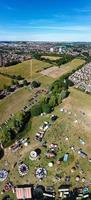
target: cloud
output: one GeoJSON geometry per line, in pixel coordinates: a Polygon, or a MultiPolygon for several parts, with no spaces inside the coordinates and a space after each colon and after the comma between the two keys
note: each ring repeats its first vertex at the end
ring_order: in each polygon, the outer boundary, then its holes
{"type": "Polygon", "coordinates": [[[59,42],[63,41],[61,42],[66,41],[66,42],[69,41],[69,42],[76,41],[85,41],[89,42],[90,41],[91,43],[91,36],[89,31],[86,35],[83,31],[83,34],[78,32],[79,33],[72,33],[74,32],[68,33],[69,32],[65,33],[67,32],[63,33],[62,32],[58,33],[44,33],[28,32],[30,33],[26,32],[22,32],[22,35],[21,32],[7,32],[5,33],[0,33],[0,40],[17,41],[55,41],[59,42]]]}
{"type": "MultiPolygon", "coordinates": [[[[53,31],[75,31],[84,32],[91,31],[91,25],[86,25],[88,26],[84,25],[85,26],[79,25],[73,25],[69,26],[67,25],[63,26],[59,26],[55,25],[54,26],[50,25],[46,26],[45,24],[45,26],[41,25],[40,26],[32,25],[18,25],[20,24],[12,25],[14,24],[10,25],[10,28],[9,25],[5,27],[8,28],[10,30],[16,30],[16,32],[21,31],[26,31],[24,30],[30,31],[32,30],[37,31],[35,30],[39,31],[37,30],[43,31],[41,30],[50,31],[52,30],[53,31]]],[[[3,28],[1,27],[0,27],[1,30],[3,28]]]]}
{"type": "Polygon", "coordinates": [[[78,9],[80,8],[76,8],[73,10],[79,13],[90,13],[91,12],[91,8],[84,8],[78,9]]]}

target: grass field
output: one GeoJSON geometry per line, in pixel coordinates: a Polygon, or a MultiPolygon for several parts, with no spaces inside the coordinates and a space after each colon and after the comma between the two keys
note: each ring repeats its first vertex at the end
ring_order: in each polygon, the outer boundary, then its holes
{"type": "MultiPolygon", "coordinates": [[[[8,161],[7,169],[10,169],[9,178],[15,185],[18,184],[30,183],[37,184],[40,182],[35,178],[35,171],[38,166],[43,166],[47,169],[48,175],[45,179],[41,181],[41,184],[46,185],[54,185],[56,189],[57,188],[63,183],[65,182],[65,176],[71,175],[71,182],[72,186],[76,185],[77,183],[77,186],[86,185],[86,181],[90,182],[91,178],[91,165],[88,161],[87,159],[82,159],[77,153],[72,151],[69,147],[74,145],[77,148],[82,148],[83,151],[87,153],[89,158],[91,158],[91,148],[90,144],[91,138],[91,115],[90,111],[91,107],[91,96],[73,88],[70,88],[70,94],[68,98],[64,100],[62,104],[55,108],[54,114],[57,114],[58,118],[57,120],[51,127],[47,132],[44,139],[45,140],[47,141],[47,149],[42,147],[41,147],[40,143],[39,143],[34,140],[36,132],[40,129],[39,128],[43,123],[46,120],[50,121],[50,118],[51,114],[46,115],[44,116],[34,117],[32,120],[32,126],[30,130],[30,124],[26,130],[26,137],[28,136],[30,139],[30,143],[28,147],[24,147],[17,152],[15,153],[11,153],[10,149],[6,149],[4,158],[0,162],[0,168],[4,167],[5,165],[5,161],[8,161]],[[46,159],[45,154],[48,149],[48,145],[53,142],[58,144],[59,149],[57,155],[55,159],[46,159]],[[29,174],[23,177],[19,177],[18,170],[17,171],[18,163],[22,161],[24,161],[29,167],[29,174]],[[29,155],[30,151],[35,149],[36,148],[40,148],[42,151],[40,158],[40,160],[32,161],[29,160],[29,155]],[[68,152],[69,154],[69,160],[65,165],[63,162],[59,165],[57,165],[56,161],[61,157],[68,152]],[[72,175],[71,170],[71,168],[75,166],[75,161],[79,161],[80,167],[80,168],[76,170],[72,175]],[[81,178],[85,177],[85,183],[80,182],[76,183],[75,178],[78,174],[81,178]],[[59,174],[62,178],[61,177],[61,182],[56,180],[55,177],[56,174],[59,174]],[[52,161],[54,162],[54,166],[51,168],[48,167],[48,163],[51,161],[52,161]],[[85,142],[85,145],[81,145],[79,139],[80,136],[85,142]],[[65,112],[60,112],[60,108],[64,108],[65,112]],[[66,137],[68,137],[68,141],[65,141],[66,137]],[[17,162],[17,164],[15,168],[14,165],[16,162],[17,162]],[[83,170],[83,173],[80,172],[83,170]],[[12,159],[12,164],[11,162],[12,159]]],[[[3,187],[3,183],[2,185],[1,189],[3,187]]]]}
{"type": "Polygon", "coordinates": [[[3,90],[5,85],[10,86],[12,82],[12,79],[9,78],[5,76],[1,75],[0,76],[0,90],[3,90]]]}
{"type": "MultiPolygon", "coordinates": [[[[32,67],[31,66],[31,61],[27,61],[16,65],[14,66],[6,67],[8,68],[4,67],[0,68],[0,72],[6,73],[10,75],[20,75],[26,79],[30,81],[36,79],[36,80],[40,80],[41,76],[44,76],[39,73],[44,69],[51,67],[51,65],[45,62],[40,61],[33,59],[32,62],[32,67]],[[31,69],[32,69],[32,73],[31,74],[31,69]]],[[[45,75],[44,78],[41,80],[42,82],[43,87],[45,85],[46,85],[45,77],[46,79],[45,75]]],[[[48,82],[51,83],[50,78],[47,78],[48,82]]]]}
{"type": "Polygon", "coordinates": [[[42,58],[52,60],[50,61],[55,61],[61,59],[61,57],[57,56],[42,56],[42,58]]]}
{"type": "Polygon", "coordinates": [[[52,78],[57,78],[73,70],[74,69],[75,69],[79,66],[86,63],[85,62],[83,59],[73,59],[72,61],[66,64],[59,66],[61,67],[55,67],[57,66],[53,67],[52,67],[42,71],[41,74],[45,75],[52,78]]]}
{"type": "Polygon", "coordinates": [[[26,88],[21,88],[23,89],[20,89],[14,93],[12,94],[0,101],[0,123],[2,123],[9,118],[10,114],[14,113],[12,114],[14,114],[18,112],[27,104],[29,99],[30,99],[33,94],[33,91],[31,94],[31,91],[26,88]]]}

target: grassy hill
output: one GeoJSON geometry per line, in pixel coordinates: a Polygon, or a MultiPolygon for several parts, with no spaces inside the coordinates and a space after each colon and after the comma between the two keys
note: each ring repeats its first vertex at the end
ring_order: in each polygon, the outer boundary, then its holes
{"type": "Polygon", "coordinates": [[[32,97],[33,93],[33,91],[31,94],[30,90],[29,90],[26,88],[22,88],[18,90],[14,93],[8,96],[1,101],[0,102],[0,123],[2,123],[9,118],[10,114],[14,113],[12,114],[14,114],[18,112],[27,104],[29,99],[32,97]]]}
{"type": "MultiPolygon", "coordinates": [[[[35,171],[36,169],[39,165],[46,168],[48,173],[47,178],[41,181],[41,184],[46,185],[54,185],[57,190],[60,185],[60,182],[55,179],[55,175],[57,174],[61,175],[61,184],[65,184],[65,176],[71,176],[71,182],[72,186],[76,185],[76,183],[75,179],[78,174],[81,178],[82,179],[84,175],[87,181],[89,181],[91,176],[91,164],[89,164],[88,160],[80,157],[77,152],[73,152],[70,147],[74,145],[77,148],[82,148],[82,150],[88,154],[89,158],[91,154],[91,145],[90,147],[91,136],[90,131],[91,133],[91,122],[90,124],[91,118],[89,110],[91,106],[91,96],[73,88],[71,88],[70,91],[70,96],[66,99],[64,101],[61,105],[57,106],[52,114],[57,114],[58,118],[56,122],[52,124],[52,125],[48,131],[46,132],[44,140],[47,141],[47,148],[40,147],[40,143],[36,142],[34,139],[34,137],[39,128],[43,123],[45,121],[50,121],[51,114],[46,115],[44,116],[34,117],[32,120],[32,126],[30,130],[30,124],[27,132],[27,129],[26,132],[26,137],[30,137],[30,143],[27,148],[25,146],[14,154],[10,151],[7,151],[7,153],[4,158],[0,164],[1,169],[7,159],[7,157],[9,157],[9,161],[13,160],[12,161],[12,166],[10,162],[9,163],[7,168],[11,169],[10,170],[9,177],[10,181],[11,179],[15,185],[20,184],[26,183],[30,183],[30,179],[31,179],[31,183],[38,184],[39,180],[35,178],[35,171]],[[12,168],[10,167],[13,167],[15,162],[17,162],[17,158],[19,162],[23,161],[28,165],[29,169],[29,173],[26,176],[22,177],[19,176],[18,170],[18,166],[17,164],[15,168],[13,168],[13,174],[12,172],[12,168]],[[59,149],[56,158],[52,159],[47,159],[45,155],[48,149],[49,144],[53,143],[51,142],[59,144],[58,145],[59,149]],[[38,159],[35,161],[30,161],[29,159],[29,155],[32,150],[36,149],[37,148],[41,148],[42,151],[40,159],[38,159]],[[57,166],[57,160],[63,156],[63,155],[68,152],[69,154],[69,161],[66,163],[61,162],[61,164],[57,166]],[[72,166],[73,168],[78,160],[80,164],[80,169],[76,168],[75,172],[72,174],[71,172],[72,166]],[[52,160],[54,164],[52,168],[48,168],[48,163],[52,160]],[[80,137],[85,141],[85,145],[80,144],[80,142],[79,137],[80,137]],[[65,108],[63,109],[67,112],[60,112],[60,108],[65,108]],[[66,137],[68,137],[69,141],[65,141],[66,137]],[[80,171],[82,170],[84,171],[81,175],[80,171]],[[36,125],[35,127],[35,123],[36,121],[36,125]],[[68,113],[71,112],[71,114],[68,113]],[[84,111],[85,115],[83,113],[84,111]],[[76,122],[77,119],[77,124],[76,122]]],[[[85,184],[80,181],[77,183],[79,187],[80,186],[85,184]]]]}
{"type": "Polygon", "coordinates": [[[4,87],[5,85],[10,86],[12,82],[12,79],[9,78],[5,76],[1,75],[0,76],[0,90],[4,89],[4,87]]]}
{"type": "Polygon", "coordinates": [[[85,60],[81,59],[73,59],[73,60],[63,65],[60,65],[60,67],[55,66],[42,71],[41,74],[42,74],[55,79],[59,78],[61,76],[70,72],[74,69],[76,69],[81,65],[85,64],[85,60]]]}
{"type": "MultiPolygon", "coordinates": [[[[41,76],[43,75],[40,74],[40,70],[41,71],[47,68],[51,67],[51,65],[45,62],[34,59],[32,61],[30,60],[31,61],[26,61],[22,63],[15,65],[16,66],[4,67],[0,68],[0,72],[1,72],[11,75],[20,75],[28,80],[35,79],[39,80],[37,79],[41,76]],[[32,68],[32,73],[31,74],[31,70],[32,68]],[[32,67],[31,66],[32,63],[32,67]]],[[[44,83],[44,78],[43,81],[44,83]]]]}

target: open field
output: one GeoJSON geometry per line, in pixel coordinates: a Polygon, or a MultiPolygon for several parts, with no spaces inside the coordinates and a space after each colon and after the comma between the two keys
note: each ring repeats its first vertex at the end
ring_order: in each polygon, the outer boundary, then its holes
{"type": "MultiPolygon", "coordinates": [[[[72,186],[77,185],[77,186],[86,185],[87,181],[89,183],[91,179],[91,165],[88,161],[87,159],[83,158],[80,157],[77,152],[73,152],[70,148],[71,146],[75,146],[75,148],[82,148],[82,150],[88,154],[88,158],[91,158],[91,147],[90,143],[91,139],[91,115],[90,111],[91,107],[91,96],[73,88],[70,88],[70,94],[68,98],[64,100],[62,104],[55,108],[54,112],[52,114],[56,114],[58,117],[57,121],[55,121],[46,133],[44,140],[48,141],[47,142],[47,148],[43,148],[39,142],[35,141],[35,135],[39,128],[43,123],[45,120],[50,121],[50,118],[51,114],[49,114],[44,116],[34,117],[32,120],[32,126],[30,130],[30,124],[29,124],[27,129],[26,130],[26,137],[30,137],[30,144],[26,147],[24,147],[15,153],[10,153],[12,152],[8,149],[5,150],[5,154],[4,158],[0,162],[0,168],[3,168],[10,169],[9,178],[15,185],[18,184],[30,183],[30,182],[35,184],[39,183],[35,176],[35,172],[36,168],[40,165],[40,166],[45,167],[48,173],[47,178],[41,181],[41,184],[46,185],[54,185],[56,189],[63,183],[65,182],[65,176],[71,176],[71,182],[72,186]],[[49,144],[53,143],[57,143],[59,148],[57,154],[57,156],[53,159],[47,159],[45,155],[48,149],[49,144]],[[23,177],[20,177],[17,169],[18,169],[18,163],[20,162],[23,161],[28,165],[29,169],[29,171],[27,175],[23,177]],[[30,151],[36,149],[36,148],[40,148],[42,152],[40,158],[35,161],[30,161],[29,159],[29,155],[30,151]],[[69,159],[67,163],[63,163],[62,161],[60,165],[57,165],[56,161],[61,157],[68,152],[69,154],[69,159]],[[85,183],[80,182],[76,183],[75,179],[78,174],[81,178],[85,177],[85,183]],[[71,169],[75,166],[75,164],[78,160],[81,168],[76,169],[74,173],[71,173],[71,169]],[[57,180],[56,181],[55,175],[58,174],[61,176],[61,182],[57,180]],[[55,162],[54,163],[53,167],[51,168],[48,167],[48,163],[51,161],[55,162]],[[84,145],[80,144],[80,142],[79,137],[80,137],[85,141],[84,145]],[[60,112],[60,108],[62,108],[65,110],[62,112],[60,112]],[[6,160],[8,163],[6,167],[5,165],[6,160]],[[66,137],[68,137],[68,141],[66,141],[66,137]],[[17,165],[14,167],[15,162],[17,165]],[[11,162],[12,159],[12,164],[11,162]]],[[[5,184],[2,184],[2,188],[3,186],[5,184]]]]}
{"type": "Polygon", "coordinates": [[[42,56],[42,58],[52,60],[50,61],[55,61],[61,59],[61,57],[57,56],[42,56]]]}
{"type": "MultiPolygon", "coordinates": [[[[45,62],[40,61],[33,59],[32,61],[30,60],[31,61],[26,61],[22,63],[15,65],[16,66],[4,67],[0,68],[0,72],[6,73],[10,75],[20,75],[26,79],[30,81],[35,79],[40,81],[40,77],[43,76],[39,73],[43,70],[47,68],[51,67],[51,64],[49,64],[45,62]]],[[[44,78],[42,80],[42,86],[44,86],[45,82],[46,84],[45,77],[46,79],[45,75],[44,78]]],[[[51,78],[46,78],[49,79],[48,81],[50,84],[50,79],[51,78]]]]}
{"type": "Polygon", "coordinates": [[[12,79],[9,78],[2,75],[0,75],[0,90],[3,90],[4,88],[4,86],[10,86],[12,82],[12,79]]]}
{"type": "Polygon", "coordinates": [[[9,118],[10,114],[14,113],[12,114],[14,114],[21,110],[28,102],[28,101],[31,97],[33,93],[34,92],[30,93],[32,92],[26,88],[21,88],[23,89],[20,89],[14,93],[8,96],[2,100],[0,102],[0,123],[2,123],[9,118]]]}
{"type": "Polygon", "coordinates": [[[85,62],[83,59],[73,59],[72,61],[66,64],[62,65],[59,67],[57,67],[55,66],[42,71],[41,74],[45,75],[52,78],[57,78],[73,70],[74,69],[75,69],[79,66],[86,63],[85,62]]]}

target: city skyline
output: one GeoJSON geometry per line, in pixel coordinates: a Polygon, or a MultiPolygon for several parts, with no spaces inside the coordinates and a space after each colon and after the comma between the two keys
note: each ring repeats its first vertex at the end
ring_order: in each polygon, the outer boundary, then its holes
{"type": "Polygon", "coordinates": [[[40,0],[38,1],[20,0],[19,2],[15,0],[3,0],[3,2],[0,2],[0,40],[10,40],[8,41],[16,40],[14,41],[20,40],[24,40],[29,41],[27,40],[38,41],[69,41],[67,42],[76,41],[87,41],[87,42],[91,41],[91,35],[90,37],[91,31],[91,1],[89,0],[79,0],[75,1],[69,0],[70,1],[65,0],[64,2],[59,0],[53,1],[55,0],[50,0],[50,2],[44,0],[44,1],[40,0]]]}

